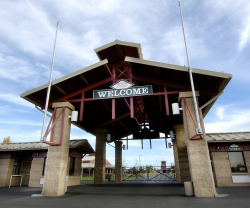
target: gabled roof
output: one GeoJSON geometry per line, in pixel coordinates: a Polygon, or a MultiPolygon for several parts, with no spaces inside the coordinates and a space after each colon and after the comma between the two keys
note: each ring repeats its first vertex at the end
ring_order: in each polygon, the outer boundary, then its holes
{"type": "Polygon", "coordinates": [[[250,132],[227,132],[225,133],[208,133],[206,134],[206,138],[208,143],[221,142],[239,142],[250,141],[250,132]]]}
{"type": "MultiPolygon", "coordinates": [[[[55,102],[68,101],[75,106],[76,112],[81,110],[82,89],[84,92],[84,113],[82,121],[72,122],[75,125],[95,135],[95,128],[106,128],[109,132],[113,132],[113,124],[111,115],[112,111],[112,103],[111,99],[101,100],[93,100],[93,90],[109,89],[113,81],[112,67],[118,66],[120,71],[124,70],[128,66],[132,72],[132,80],[137,86],[152,85],[153,92],[160,95],[138,97],[133,99],[134,109],[140,107],[140,112],[135,114],[135,119],[130,118],[130,113],[129,98],[115,98],[116,107],[115,112],[116,118],[120,118],[118,122],[114,122],[115,128],[115,138],[118,139],[131,134],[134,132],[139,131],[140,127],[144,122],[149,123],[151,129],[163,133],[173,128],[173,124],[182,124],[182,116],[172,116],[172,111],[171,106],[169,109],[170,115],[166,115],[165,101],[163,93],[164,91],[163,85],[165,85],[168,93],[168,103],[170,107],[172,103],[178,102],[178,92],[183,91],[190,91],[191,87],[189,79],[189,75],[186,67],[151,61],[143,60],[140,44],[116,40],[94,50],[101,61],[90,66],[53,81],[51,91],[49,104],[55,102]]],[[[200,92],[199,105],[202,106],[210,102],[207,106],[202,109],[203,116],[204,118],[218,97],[216,96],[221,93],[232,78],[231,74],[216,72],[200,69],[193,68],[193,75],[195,90],[200,92]]],[[[21,97],[38,106],[44,109],[46,98],[47,86],[46,84],[21,94],[21,97]]],[[[50,104],[48,111],[52,112],[53,110],[50,104]]]]}
{"type": "Polygon", "coordinates": [[[114,62],[123,61],[125,57],[129,56],[130,57],[138,58],[143,59],[142,54],[141,47],[139,43],[126,42],[124,41],[116,40],[112,42],[95,49],[95,51],[99,59],[102,60],[106,59],[110,62],[114,62]]]}
{"type": "MultiPolygon", "coordinates": [[[[82,168],[94,168],[95,166],[95,156],[84,156],[82,159],[82,168]]],[[[105,167],[108,168],[114,168],[115,166],[113,165],[106,159],[105,167]]]]}
{"type": "MultiPolygon", "coordinates": [[[[31,150],[47,150],[50,145],[49,145],[44,142],[24,142],[20,143],[1,143],[0,146],[0,151],[14,151],[31,150]]],[[[86,154],[91,153],[95,152],[94,151],[90,144],[88,143],[87,139],[82,139],[80,140],[70,140],[69,147],[71,149],[78,149],[82,151],[86,154]]]]}

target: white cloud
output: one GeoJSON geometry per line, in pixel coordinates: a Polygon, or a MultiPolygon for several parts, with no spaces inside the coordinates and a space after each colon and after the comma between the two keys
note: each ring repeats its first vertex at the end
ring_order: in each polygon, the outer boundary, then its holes
{"type": "Polygon", "coordinates": [[[218,107],[216,111],[216,115],[220,118],[218,119],[223,119],[224,118],[225,108],[221,107],[218,107]]]}
{"type": "Polygon", "coordinates": [[[238,51],[241,52],[250,42],[250,16],[249,11],[250,7],[250,3],[249,1],[241,0],[236,1],[232,0],[228,0],[226,3],[224,0],[208,0],[204,2],[206,7],[208,11],[211,10],[209,18],[209,21],[214,22],[222,21],[226,21],[229,23],[227,28],[225,28],[226,31],[230,31],[232,33],[238,33],[238,51]]]}
{"type": "Polygon", "coordinates": [[[11,125],[26,126],[38,126],[42,127],[42,122],[36,122],[28,120],[0,120],[0,124],[11,125]]]}
{"type": "MultiPolygon", "coordinates": [[[[248,14],[248,17],[244,17],[243,22],[243,26],[241,30],[240,31],[239,49],[239,51],[242,51],[247,45],[248,44],[250,43],[250,14],[248,14]]],[[[250,5],[249,8],[250,10],[250,5]]]]}
{"type": "Polygon", "coordinates": [[[3,115],[9,115],[9,112],[13,112],[26,113],[30,113],[30,111],[18,108],[15,108],[8,105],[3,105],[1,106],[0,107],[0,114],[3,115]]]}
{"type": "Polygon", "coordinates": [[[212,122],[205,123],[205,128],[207,133],[226,132],[230,132],[235,131],[233,132],[242,131],[250,131],[249,126],[250,128],[250,109],[238,108],[234,106],[225,106],[223,107],[218,107],[216,110],[216,115],[219,117],[214,116],[212,122]]]}
{"type": "Polygon", "coordinates": [[[29,102],[18,96],[11,94],[0,94],[0,99],[11,103],[16,105],[20,105],[26,107],[34,108],[34,104],[32,104],[29,102]]]}

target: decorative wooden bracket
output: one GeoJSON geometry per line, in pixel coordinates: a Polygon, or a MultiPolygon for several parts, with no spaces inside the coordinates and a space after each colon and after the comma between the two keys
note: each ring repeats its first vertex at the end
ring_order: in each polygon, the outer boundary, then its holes
{"type": "Polygon", "coordinates": [[[184,102],[184,107],[186,122],[187,124],[188,136],[190,140],[196,140],[204,138],[202,137],[204,136],[200,134],[196,134],[192,136],[190,136],[189,123],[188,125],[187,111],[188,111],[196,128],[198,128],[196,121],[189,107],[185,98],[183,98],[184,102]]]}
{"type": "Polygon", "coordinates": [[[51,141],[46,141],[45,139],[45,143],[46,143],[52,146],[58,146],[62,144],[63,133],[64,125],[64,119],[65,111],[65,107],[63,107],[63,108],[60,112],[58,116],[56,118],[56,112],[57,108],[54,109],[53,113],[48,126],[45,133],[44,137],[48,138],[47,137],[48,135],[52,130],[51,141]],[[54,128],[56,123],[61,115],[62,115],[61,131],[60,138],[60,143],[57,143],[53,142],[53,138],[54,128]],[[51,123],[52,125],[50,128],[51,123]]]}

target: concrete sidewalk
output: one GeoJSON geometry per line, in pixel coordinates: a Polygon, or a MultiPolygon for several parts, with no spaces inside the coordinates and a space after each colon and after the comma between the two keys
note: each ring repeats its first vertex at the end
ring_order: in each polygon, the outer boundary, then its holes
{"type": "Polygon", "coordinates": [[[161,207],[167,207],[176,208],[183,207],[187,208],[192,207],[210,207],[214,208],[225,207],[249,207],[250,201],[250,187],[230,187],[216,188],[218,194],[229,194],[229,197],[219,198],[204,198],[186,197],[184,191],[183,185],[175,182],[168,183],[156,182],[123,182],[122,184],[110,183],[103,185],[94,185],[90,183],[86,183],[78,186],[68,187],[68,191],[64,196],[58,197],[31,197],[32,194],[40,194],[42,189],[42,188],[17,187],[5,188],[0,188],[0,207],[6,208],[25,207],[80,207],[93,208],[97,207],[106,208],[123,208],[134,207],[138,208],[143,207],[143,208],[148,207],[152,208],[161,207]]]}

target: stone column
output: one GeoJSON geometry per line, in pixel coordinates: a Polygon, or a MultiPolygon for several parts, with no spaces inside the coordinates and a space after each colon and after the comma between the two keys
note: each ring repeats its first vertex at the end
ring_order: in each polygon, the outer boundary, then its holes
{"type": "Polygon", "coordinates": [[[115,141],[115,182],[121,183],[122,181],[122,141],[115,141]]]}
{"type": "Polygon", "coordinates": [[[71,122],[68,116],[71,115],[72,110],[76,110],[74,106],[68,102],[62,102],[58,103],[53,103],[52,107],[57,108],[56,115],[58,115],[65,106],[65,112],[64,117],[61,115],[56,124],[54,130],[51,134],[53,134],[53,142],[58,143],[60,142],[61,129],[63,129],[63,133],[62,144],[58,146],[49,146],[44,180],[43,193],[41,193],[45,196],[57,196],[64,195],[66,190],[66,177],[68,174],[68,166],[69,146],[70,134],[71,122]],[[64,119],[64,123],[62,127],[62,119],[64,119]]]}
{"type": "Polygon", "coordinates": [[[9,185],[10,180],[14,166],[14,163],[15,159],[11,159],[10,158],[6,159],[0,159],[0,187],[8,187],[9,185]]]}
{"type": "Polygon", "coordinates": [[[107,130],[105,129],[97,129],[95,130],[96,134],[96,147],[95,160],[94,179],[94,184],[105,184],[105,176],[106,158],[106,140],[105,138],[107,134],[107,130]]]}
{"type": "Polygon", "coordinates": [[[176,178],[177,182],[181,182],[180,169],[179,163],[178,152],[177,147],[177,143],[176,139],[172,139],[173,145],[174,156],[175,164],[175,168],[176,178]]]}
{"type": "MultiPolygon", "coordinates": [[[[183,119],[185,131],[185,135],[187,144],[188,156],[190,169],[191,177],[193,184],[194,189],[194,193],[196,197],[214,197],[216,193],[215,187],[210,160],[208,148],[202,114],[200,111],[200,116],[201,124],[203,131],[203,139],[190,140],[190,137],[196,135],[196,128],[188,110],[183,110],[183,119]]],[[[181,102],[183,109],[185,107],[183,98],[185,98],[192,114],[196,120],[195,113],[194,103],[193,101],[192,92],[184,92],[179,94],[179,99],[181,102]]],[[[199,92],[196,92],[196,96],[199,97],[199,92]]]]}
{"type": "Polygon", "coordinates": [[[186,181],[191,181],[191,177],[190,173],[188,156],[187,149],[187,147],[185,135],[184,128],[183,124],[177,124],[179,125],[174,125],[174,128],[176,133],[176,137],[177,149],[179,165],[180,173],[180,179],[181,183],[184,183],[186,181]]]}

